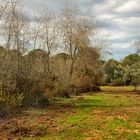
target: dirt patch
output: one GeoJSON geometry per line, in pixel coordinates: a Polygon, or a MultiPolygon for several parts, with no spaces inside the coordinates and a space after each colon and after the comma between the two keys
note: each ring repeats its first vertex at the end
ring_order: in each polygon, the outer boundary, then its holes
{"type": "Polygon", "coordinates": [[[1,119],[0,122],[0,140],[5,140],[18,138],[23,137],[34,137],[36,136],[41,137],[48,134],[48,132],[55,133],[53,132],[58,132],[60,128],[58,127],[56,121],[55,123],[55,118],[59,118],[58,117],[62,118],[65,114],[67,112],[73,113],[72,108],[70,105],[61,105],[59,106],[51,106],[44,110],[42,109],[30,109],[23,114],[22,116],[19,116],[15,118],[7,119],[1,119]]]}
{"type": "Polygon", "coordinates": [[[39,128],[34,125],[35,126],[32,126],[28,125],[28,117],[26,121],[26,118],[15,118],[17,119],[6,120],[2,122],[1,121],[0,128],[0,139],[9,139],[18,138],[23,136],[30,137],[38,136],[42,136],[48,133],[47,132],[45,129],[43,129],[39,128]]]}

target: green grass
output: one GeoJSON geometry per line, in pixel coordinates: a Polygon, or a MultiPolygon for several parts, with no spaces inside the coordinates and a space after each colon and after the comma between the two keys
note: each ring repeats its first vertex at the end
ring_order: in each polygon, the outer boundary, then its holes
{"type": "MultiPolygon", "coordinates": [[[[78,140],[83,140],[89,138],[93,138],[99,140],[140,140],[140,96],[137,94],[123,94],[115,93],[113,94],[109,92],[108,93],[104,93],[100,92],[102,93],[98,93],[91,95],[89,95],[73,97],[71,99],[67,99],[57,98],[55,104],[59,105],[60,104],[71,104],[71,102],[74,106],[69,112],[69,110],[63,113],[63,115],[55,118],[58,127],[58,131],[54,133],[49,132],[46,136],[42,137],[28,138],[23,138],[23,140],[78,140]]],[[[130,87],[126,87],[126,89],[131,89],[130,87]]]]}
{"type": "MultiPolygon", "coordinates": [[[[113,91],[134,91],[135,89],[135,87],[133,86],[101,86],[101,90],[103,90],[108,91],[106,90],[113,91]]],[[[140,90],[140,86],[137,86],[137,90],[140,90]]]]}

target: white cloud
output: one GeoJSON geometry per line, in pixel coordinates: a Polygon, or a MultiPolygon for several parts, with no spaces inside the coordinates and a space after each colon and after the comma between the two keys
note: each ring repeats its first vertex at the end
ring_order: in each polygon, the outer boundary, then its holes
{"type": "Polygon", "coordinates": [[[125,18],[119,18],[113,19],[113,21],[115,24],[119,24],[123,26],[133,26],[140,25],[140,17],[129,17],[125,18]]]}
{"type": "Polygon", "coordinates": [[[132,12],[136,11],[137,13],[139,11],[140,13],[140,1],[138,0],[128,0],[130,1],[126,1],[126,3],[116,8],[115,11],[121,13],[132,12]]]}
{"type": "Polygon", "coordinates": [[[99,20],[111,20],[115,18],[116,17],[112,14],[104,14],[100,15],[96,18],[99,20]]]}
{"type": "MultiPolygon", "coordinates": [[[[107,39],[112,42],[112,50],[114,53],[117,47],[119,50],[120,56],[124,56],[131,52],[131,50],[133,46],[133,42],[139,38],[140,38],[140,0],[126,0],[128,1],[122,0],[71,0],[72,2],[73,3],[77,5],[82,11],[89,11],[88,14],[92,14],[96,16],[96,18],[98,21],[101,34],[102,37],[107,39]],[[124,53],[121,55],[121,49],[124,53]],[[128,50],[125,52],[126,48],[128,50]]],[[[36,10],[40,8],[45,3],[47,3],[47,6],[58,13],[59,13],[62,8],[64,3],[69,2],[69,0],[23,0],[24,4],[26,8],[26,11],[32,11],[32,9],[36,10]]]]}
{"type": "Polygon", "coordinates": [[[114,30],[116,31],[106,29],[102,29],[102,35],[108,39],[108,40],[113,41],[118,39],[123,38],[127,35],[125,34],[127,33],[119,31],[118,29],[118,31],[114,30]]]}

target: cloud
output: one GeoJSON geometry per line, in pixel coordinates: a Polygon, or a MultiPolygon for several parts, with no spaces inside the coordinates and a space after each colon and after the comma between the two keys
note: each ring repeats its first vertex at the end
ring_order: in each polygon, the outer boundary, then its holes
{"type": "Polygon", "coordinates": [[[135,27],[138,25],[139,27],[140,23],[140,18],[138,17],[128,17],[126,18],[119,18],[113,19],[113,21],[115,24],[119,24],[123,26],[127,26],[132,27],[130,26],[135,27]]]}
{"type": "Polygon", "coordinates": [[[129,0],[129,1],[120,6],[115,9],[116,12],[121,13],[128,13],[133,12],[131,13],[136,12],[140,12],[140,1],[138,0],[129,0]]]}
{"type": "MultiPolygon", "coordinates": [[[[72,3],[79,7],[79,9],[87,14],[91,14],[95,16],[99,27],[99,31],[101,32],[101,36],[102,38],[106,38],[111,44],[112,51],[114,55],[114,57],[119,59],[124,56],[128,54],[133,52],[134,44],[133,46],[134,41],[140,38],[140,31],[139,33],[140,27],[140,1],[138,0],[130,0],[126,1],[122,0],[71,0],[72,3]]],[[[25,7],[30,10],[33,9],[39,11],[40,7],[46,3],[47,6],[58,13],[63,9],[64,3],[69,2],[69,0],[47,0],[47,2],[43,0],[23,0],[25,7]]]]}

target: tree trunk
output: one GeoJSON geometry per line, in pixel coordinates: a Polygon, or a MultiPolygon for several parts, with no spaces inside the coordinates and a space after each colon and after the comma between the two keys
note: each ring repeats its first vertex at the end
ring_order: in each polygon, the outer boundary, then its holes
{"type": "Polygon", "coordinates": [[[70,82],[70,84],[72,79],[73,73],[74,61],[72,60],[70,68],[69,78],[70,82]]]}

